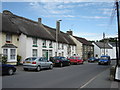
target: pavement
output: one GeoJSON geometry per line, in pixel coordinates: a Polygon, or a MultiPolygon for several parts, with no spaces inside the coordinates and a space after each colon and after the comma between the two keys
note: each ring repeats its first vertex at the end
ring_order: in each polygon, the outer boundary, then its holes
{"type": "Polygon", "coordinates": [[[115,78],[116,80],[120,80],[120,67],[117,66],[116,69],[115,78]]]}

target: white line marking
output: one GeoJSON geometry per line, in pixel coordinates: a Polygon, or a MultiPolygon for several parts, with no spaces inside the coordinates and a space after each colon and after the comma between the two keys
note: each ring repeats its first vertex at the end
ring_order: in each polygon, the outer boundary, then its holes
{"type": "Polygon", "coordinates": [[[80,88],[84,88],[86,86],[90,83],[97,77],[102,73],[108,70],[110,68],[106,69],[106,70],[101,72],[101,73],[98,74],[87,82],[88,83],[83,84],[80,88]]]}

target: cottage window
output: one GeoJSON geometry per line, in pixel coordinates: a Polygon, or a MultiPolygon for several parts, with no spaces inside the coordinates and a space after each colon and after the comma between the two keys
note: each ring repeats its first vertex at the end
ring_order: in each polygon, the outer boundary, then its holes
{"type": "Polygon", "coordinates": [[[8,49],[3,49],[3,53],[5,57],[8,57],[8,49]]]}
{"type": "Polygon", "coordinates": [[[6,41],[7,43],[11,43],[12,39],[12,35],[10,34],[6,34],[6,41]]]}
{"type": "Polygon", "coordinates": [[[64,44],[62,44],[62,49],[64,49],[64,44]]]}
{"type": "Polygon", "coordinates": [[[52,48],[52,41],[50,41],[49,46],[49,48],[52,48]]]}
{"type": "Polygon", "coordinates": [[[16,50],[14,49],[10,49],[10,59],[15,59],[16,54],[15,56],[16,53],[16,50]]]}
{"type": "Polygon", "coordinates": [[[58,49],[60,49],[60,43],[58,43],[58,49]]]}
{"type": "Polygon", "coordinates": [[[33,55],[33,57],[37,57],[37,49],[33,49],[32,51],[33,55]]]}
{"type": "Polygon", "coordinates": [[[33,38],[33,45],[37,45],[37,38],[33,38]]]}
{"type": "Polygon", "coordinates": [[[43,47],[46,48],[46,40],[43,40],[43,47]]]}

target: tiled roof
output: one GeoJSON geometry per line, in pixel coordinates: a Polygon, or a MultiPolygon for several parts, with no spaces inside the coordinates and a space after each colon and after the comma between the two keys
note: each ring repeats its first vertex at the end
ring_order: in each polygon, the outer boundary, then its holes
{"type": "Polygon", "coordinates": [[[12,44],[6,44],[1,47],[3,48],[16,48],[18,47],[12,44]]]}
{"type": "Polygon", "coordinates": [[[78,37],[76,36],[72,36],[75,38],[80,42],[84,44],[84,45],[88,45],[93,46],[93,44],[85,39],[85,38],[78,37]]]}
{"type": "Polygon", "coordinates": [[[112,49],[112,47],[107,43],[104,44],[103,42],[93,42],[100,48],[112,49]]]}

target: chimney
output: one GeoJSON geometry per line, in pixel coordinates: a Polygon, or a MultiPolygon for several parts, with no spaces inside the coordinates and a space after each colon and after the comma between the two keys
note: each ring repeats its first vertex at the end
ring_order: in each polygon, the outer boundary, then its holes
{"type": "Polygon", "coordinates": [[[38,23],[40,23],[41,25],[42,19],[40,18],[38,18],[38,23]]]}
{"type": "Polygon", "coordinates": [[[73,35],[73,31],[70,30],[66,32],[68,33],[66,34],[73,35]]]}
{"type": "Polygon", "coordinates": [[[10,11],[6,10],[4,10],[3,13],[7,15],[12,15],[12,13],[10,11]]]}

